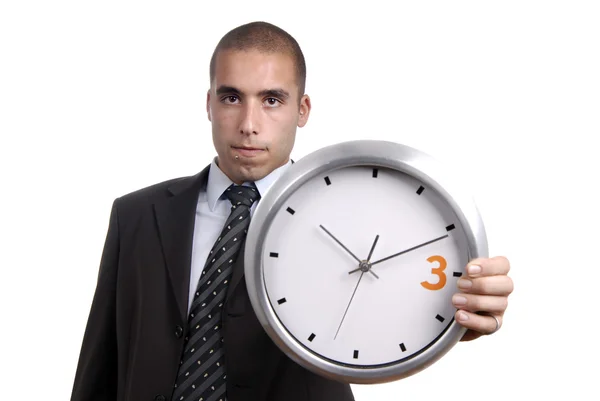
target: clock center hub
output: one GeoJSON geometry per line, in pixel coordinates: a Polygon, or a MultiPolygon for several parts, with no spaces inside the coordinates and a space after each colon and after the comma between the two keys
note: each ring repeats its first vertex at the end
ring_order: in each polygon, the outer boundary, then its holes
{"type": "Polygon", "coordinates": [[[367,261],[364,260],[360,262],[359,267],[362,272],[368,272],[371,268],[371,264],[367,261]]]}

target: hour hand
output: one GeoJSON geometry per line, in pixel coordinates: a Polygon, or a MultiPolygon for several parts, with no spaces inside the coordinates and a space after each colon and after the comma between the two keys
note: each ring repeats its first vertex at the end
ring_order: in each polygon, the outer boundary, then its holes
{"type": "Polygon", "coordinates": [[[320,225],[321,230],[322,229],[335,241],[349,254],[358,262],[361,263],[361,260],[356,257],[348,248],[344,245],[332,234],[322,225],[320,225]]]}

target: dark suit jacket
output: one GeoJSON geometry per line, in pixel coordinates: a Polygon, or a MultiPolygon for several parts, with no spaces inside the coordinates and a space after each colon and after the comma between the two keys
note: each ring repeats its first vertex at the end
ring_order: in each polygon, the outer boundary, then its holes
{"type": "MultiPolygon", "coordinates": [[[[199,191],[207,185],[208,167],[195,176],[172,180],[148,187],[116,199],[113,204],[106,240],[101,260],[97,285],[83,341],[73,387],[72,400],[141,401],[159,401],[170,400],[186,334],[187,310],[194,222],[199,191]]],[[[323,378],[301,367],[282,353],[263,330],[255,315],[248,297],[243,271],[243,255],[239,256],[232,277],[223,314],[223,330],[227,372],[228,401],[339,401],[354,400],[350,386],[323,378]]]]}

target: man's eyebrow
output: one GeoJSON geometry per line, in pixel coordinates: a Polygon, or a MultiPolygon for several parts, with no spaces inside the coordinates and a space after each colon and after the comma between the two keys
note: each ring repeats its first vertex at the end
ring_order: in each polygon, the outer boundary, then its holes
{"type": "Polygon", "coordinates": [[[269,90],[264,90],[259,92],[259,95],[263,97],[267,96],[270,97],[274,97],[284,99],[288,99],[290,96],[288,92],[282,89],[267,89],[269,90]]]}
{"type": "Polygon", "coordinates": [[[216,91],[216,94],[219,95],[226,94],[224,93],[231,94],[241,94],[241,91],[240,91],[236,88],[230,86],[226,86],[222,85],[223,86],[218,87],[216,91]]]}
{"type": "MultiPolygon", "coordinates": [[[[274,97],[282,99],[288,99],[290,96],[289,92],[282,89],[276,88],[278,89],[266,89],[259,92],[258,95],[262,97],[274,97]]],[[[223,85],[218,87],[216,91],[216,95],[230,94],[243,95],[243,92],[236,88],[229,86],[223,85]]]]}

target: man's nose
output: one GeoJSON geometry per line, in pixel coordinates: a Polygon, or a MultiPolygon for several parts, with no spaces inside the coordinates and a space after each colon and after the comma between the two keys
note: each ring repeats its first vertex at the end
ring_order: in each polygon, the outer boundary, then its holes
{"type": "Polygon", "coordinates": [[[242,108],[242,112],[239,130],[241,134],[248,135],[254,134],[258,134],[259,130],[260,109],[260,105],[258,102],[250,100],[243,104],[242,108]]]}

